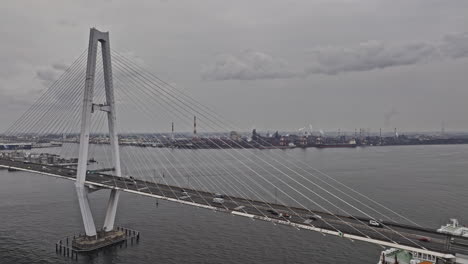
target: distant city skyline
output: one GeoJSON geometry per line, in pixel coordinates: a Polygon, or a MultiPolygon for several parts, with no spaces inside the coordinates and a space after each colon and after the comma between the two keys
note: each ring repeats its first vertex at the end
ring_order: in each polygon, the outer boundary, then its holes
{"type": "MultiPolygon", "coordinates": [[[[0,133],[17,119],[87,46],[88,30],[94,26],[111,34],[113,48],[132,57],[149,70],[223,116],[243,131],[260,130],[294,131],[311,124],[316,131],[351,131],[361,128],[391,132],[396,126],[401,131],[460,131],[468,131],[468,75],[465,71],[468,67],[468,2],[435,0],[395,1],[356,0],[274,1],[214,1],[126,1],[114,0],[65,2],[61,1],[7,1],[2,4],[0,33],[4,36],[0,53],[0,133]]],[[[191,123],[185,124],[176,123],[176,129],[190,129],[191,123]]],[[[137,124],[138,120],[130,120],[129,125],[137,124]]],[[[161,133],[170,129],[170,124],[161,133]]]]}

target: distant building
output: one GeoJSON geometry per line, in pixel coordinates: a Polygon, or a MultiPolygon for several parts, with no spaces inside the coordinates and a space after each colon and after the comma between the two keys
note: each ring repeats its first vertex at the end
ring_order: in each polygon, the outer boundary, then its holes
{"type": "Polygon", "coordinates": [[[241,137],[239,133],[235,131],[231,131],[230,134],[230,139],[233,141],[241,141],[241,137]]]}
{"type": "Polygon", "coordinates": [[[0,150],[12,150],[27,149],[31,149],[32,147],[32,143],[0,143],[0,150]]]}

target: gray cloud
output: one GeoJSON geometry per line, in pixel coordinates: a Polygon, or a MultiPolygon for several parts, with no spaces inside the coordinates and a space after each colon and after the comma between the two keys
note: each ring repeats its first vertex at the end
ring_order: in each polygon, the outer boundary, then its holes
{"type": "Polygon", "coordinates": [[[59,63],[54,63],[56,64],[52,64],[52,68],[55,70],[62,71],[66,71],[64,70],[68,69],[69,66],[67,64],[59,63]]]}
{"type": "Polygon", "coordinates": [[[58,24],[62,26],[69,27],[75,27],[79,25],[75,22],[71,20],[65,19],[61,19],[57,21],[58,24]]]}
{"type": "Polygon", "coordinates": [[[468,57],[468,32],[463,32],[465,33],[455,33],[449,34],[445,36],[442,42],[441,48],[444,54],[449,57],[455,58],[468,57]]]}
{"type": "Polygon", "coordinates": [[[290,78],[296,76],[296,74],[289,70],[289,68],[284,61],[274,58],[270,55],[262,52],[247,50],[237,55],[222,54],[218,56],[213,64],[209,66],[205,66],[202,72],[202,78],[205,80],[244,80],[267,79],[290,78]]]}
{"type": "Polygon", "coordinates": [[[265,53],[254,51],[245,51],[238,55],[224,55],[218,56],[213,64],[204,67],[202,74],[203,80],[247,80],[288,78],[301,77],[314,74],[323,74],[332,75],[349,72],[367,71],[392,67],[417,64],[448,59],[454,59],[468,57],[468,32],[448,34],[438,41],[434,42],[416,42],[400,44],[389,44],[379,41],[370,41],[361,43],[353,47],[341,47],[331,46],[314,48],[309,53],[308,64],[303,71],[292,71],[285,62],[265,53]]]}
{"type": "Polygon", "coordinates": [[[351,48],[335,47],[323,47],[317,48],[312,51],[313,56],[312,65],[306,68],[307,74],[337,74],[347,72],[366,71],[391,67],[424,63],[440,60],[468,57],[468,32],[464,33],[455,33],[444,36],[441,41],[433,42],[417,42],[394,45],[388,44],[378,41],[371,41],[363,43],[351,48]]]}
{"type": "Polygon", "coordinates": [[[50,66],[41,68],[41,69],[36,70],[36,78],[42,81],[43,85],[46,86],[50,85],[50,83],[58,79],[59,77],[68,67],[67,65],[59,63],[55,63],[50,66]]]}
{"type": "Polygon", "coordinates": [[[40,69],[36,71],[36,77],[41,80],[43,81],[47,81],[49,82],[55,80],[57,77],[57,72],[52,69],[40,69]]]}

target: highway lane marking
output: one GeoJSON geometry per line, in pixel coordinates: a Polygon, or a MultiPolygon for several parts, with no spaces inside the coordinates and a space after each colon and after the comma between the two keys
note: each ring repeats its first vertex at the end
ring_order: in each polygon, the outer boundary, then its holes
{"type": "Polygon", "coordinates": [[[147,187],[142,187],[144,188],[139,188],[138,191],[145,190],[146,189],[150,189],[147,187]]]}

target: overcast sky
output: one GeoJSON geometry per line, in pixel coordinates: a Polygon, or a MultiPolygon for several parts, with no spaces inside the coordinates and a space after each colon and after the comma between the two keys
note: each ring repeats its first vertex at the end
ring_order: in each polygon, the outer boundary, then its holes
{"type": "Polygon", "coordinates": [[[115,49],[132,54],[144,63],[149,70],[216,110],[229,120],[244,129],[294,130],[312,124],[314,128],[334,131],[338,129],[352,131],[356,128],[370,128],[377,132],[380,127],[389,131],[396,127],[403,131],[439,130],[443,121],[447,131],[468,130],[468,1],[460,0],[289,0],[238,0],[234,1],[208,0],[162,0],[40,1],[4,0],[0,5],[0,130],[7,128],[44,90],[87,46],[90,26],[111,33],[111,44],[115,49]]]}

